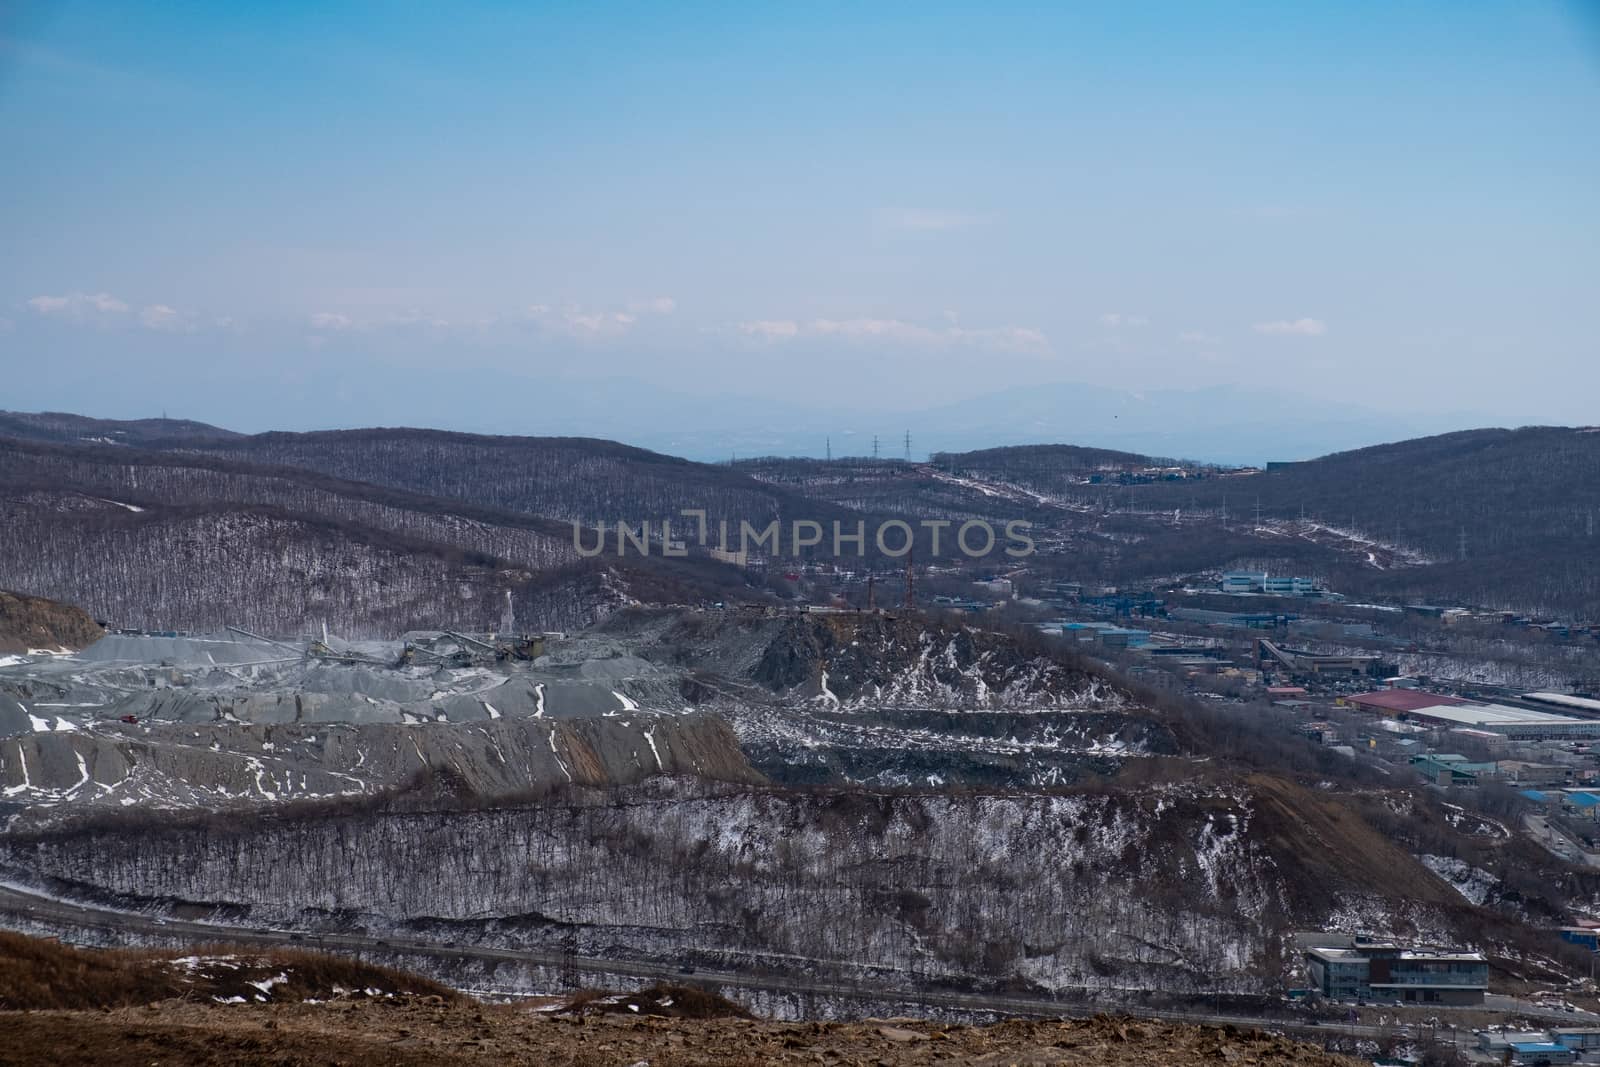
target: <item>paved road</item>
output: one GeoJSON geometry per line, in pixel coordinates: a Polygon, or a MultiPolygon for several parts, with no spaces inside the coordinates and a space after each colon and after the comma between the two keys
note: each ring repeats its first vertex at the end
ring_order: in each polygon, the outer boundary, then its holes
{"type": "Polygon", "coordinates": [[[1530,814],[1524,816],[1524,826],[1535,840],[1558,857],[1574,864],[1600,867],[1600,853],[1587,852],[1575,841],[1549,824],[1548,819],[1542,816],[1530,814]]]}
{"type": "MultiPolygon", "coordinates": [[[[686,981],[738,989],[868,999],[968,1011],[1051,1018],[1084,1018],[1109,1009],[1028,996],[947,991],[904,992],[871,986],[789,976],[698,970],[688,977],[672,965],[646,961],[578,957],[556,952],[460,945],[349,933],[315,934],[156,917],[56,899],[16,885],[0,884],[0,910],[42,921],[113,932],[142,934],[192,941],[320,949],[370,955],[406,955],[534,964],[584,973],[686,981]]],[[[1394,1035],[1398,1028],[1346,1023],[1316,1025],[1267,1017],[1166,1009],[1133,1008],[1130,1014],[1178,1022],[1272,1029],[1311,1039],[1335,1035],[1374,1038],[1394,1035]]],[[[1438,1039],[1449,1043],[1449,1032],[1441,1029],[1438,1039]]],[[[1460,1042],[1467,1043],[1472,1035],[1461,1033],[1460,1042]]]]}

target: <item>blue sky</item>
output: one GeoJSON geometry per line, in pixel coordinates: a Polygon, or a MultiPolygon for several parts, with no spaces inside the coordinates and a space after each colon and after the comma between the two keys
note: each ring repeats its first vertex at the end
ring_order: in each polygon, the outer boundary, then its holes
{"type": "Polygon", "coordinates": [[[779,398],[792,410],[927,408],[1013,387],[1072,381],[1133,392],[1229,385],[1335,399],[1399,414],[1460,411],[1467,420],[1592,422],[1600,389],[1600,10],[1594,3],[1455,3],[939,5],[11,4],[0,12],[0,407],[66,409],[122,418],[168,411],[250,430],[401,422],[535,434],[553,424],[539,396],[583,397],[602,436],[665,418],[652,396],[779,398]]]}

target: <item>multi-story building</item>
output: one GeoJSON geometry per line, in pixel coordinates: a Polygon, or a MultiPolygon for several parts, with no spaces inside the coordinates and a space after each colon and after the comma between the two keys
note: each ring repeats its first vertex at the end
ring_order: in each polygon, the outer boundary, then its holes
{"type": "Polygon", "coordinates": [[[1263,572],[1227,572],[1222,575],[1219,584],[1219,591],[1232,594],[1258,593],[1276,596],[1295,597],[1313,596],[1323,592],[1322,586],[1315,578],[1296,576],[1276,576],[1263,572]]]}
{"type": "Polygon", "coordinates": [[[1235,594],[1261,592],[1265,585],[1268,575],[1262,572],[1232,572],[1223,574],[1219,584],[1220,592],[1235,594]]]}
{"type": "Polygon", "coordinates": [[[1329,999],[1452,1005],[1481,1004],[1488,985],[1488,965],[1482,953],[1407,947],[1395,943],[1358,937],[1349,947],[1318,947],[1305,950],[1305,957],[1313,986],[1329,999]]]}
{"type": "Polygon", "coordinates": [[[1312,578],[1292,576],[1269,576],[1264,577],[1263,590],[1267,595],[1288,596],[1310,596],[1320,591],[1320,585],[1312,578]]]}

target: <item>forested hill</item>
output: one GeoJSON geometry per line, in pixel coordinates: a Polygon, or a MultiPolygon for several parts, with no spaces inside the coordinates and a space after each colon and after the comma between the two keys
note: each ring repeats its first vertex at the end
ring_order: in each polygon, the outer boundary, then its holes
{"type": "Polygon", "coordinates": [[[760,524],[775,518],[855,518],[829,506],[819,515],[817,502],[724,466],[698,463],[613,442],[591,438],[491,436],[422,429],[380,428],[306,433],[272,433],[222,440],[167,441],[158,447],[315,471],[339,478],[555,519],[587,523],[670,519],[681,524],[680,509],[704,509],[713,522],[720,517],[760,524]]]}
{"type": "Polygon", "coordinates": [[[1263,519],[1309,518],[1380,542],[1407,546],[1436,564],[1392,576],[1393,592],[1446,596],[1480,603],[1520,605],[1600,603],[1600,569],[1593,564],[1600,552],[1600,430],[1556,427],[1467,431],[1360,449],[1300,463],[1282,465],[1250,477],[1140,486],[1139,498],[1154,507],[1228,509],[1238,518],[1253,517],[1258,503],[1263,519]]]}
{"type": "Polygon", "coordinates": [[[570,525],[522,513],[335,478],[318,472],[203,455],[108,445],[64,445],[0,438],[0,569],[0,586],[75,603],[115,625],[199,630],[233,624],[276,634],[301,633],[323,622],[349,636],[391,636],[409,629],[443,626],[495,629],[509,604],[521,627],[564,630],[590,623],[632,597],[667,600],[722,599],[746,584],[740,571],[700,558],[667,562],[658,556],[581,560],[574,549],[570,525]]]}
{"type": "Polygon", "coordinates": [[[198,439],[218,439],[240,436],[231,431],[197,421],[160,418],[133,420],[98,419],[69,413],[51,412],[28,413],[0,411],[0,436],[47,442],[115,444],[143,446],[153,442],[178,437],[198,439]]]}
{"type": "MultiPolygon", "coordinates": [[[[71,560],[136,550],[159,562],[174,544],[217,543],[254,567],[286,543],[305,547],[293,573],[305,575],[313,596],[326,580],[352,598],[362,568],[400,575],[413,555],[434,572],[425,593],[397,580],[391,618],[419,618],[470,562],[471,616],[485,615],[516,583],[485,577],[498,569],[549,576],[574,564],[570,523],[673,521],[677,537],[691,534],[682,509],[705,509],[712,544],[720,518],[759,527],[775,519],[874,523],[886,517],[1028,519],[1047,548],[1030,564],[1041,578],[1095,579],[1127,586],[1241,566],[1318,575],[1352,596],[1422,599],[1585,617],[1600,616],[1600,430],[1547,427],[1470,431],[1377,446],[1256,472],[1069,445],[1027,446],[938,455],[928,464],[883,460],[752,460],[732,466],[696,463],[604,440],[557,437],[493,437],[412,428],[242,435],[186,422],[117,423],[66,415],[0,416],[22,424],[30,441],[0,440],[0,489],[8,490],[9,574],[19,589],[79,601],[104,617],[122,619],[137,596],[119,571],[75,570],[71,560]],[[336,579],[320,578],[342,551],[363,562],[336,579]],[[79,587],[99,573],[99,593],[79,587]]],[[[186,579],[157,589],[173,594],[168,606],[208,604],[207,596],[186,579]]],[[[282,602],[271,618],[298,619],[321,607],[282,602]]],[[[599,609],[587,591],[577,618],[599,609]]],[[[259,575],[267,590],[285,575],[259,575]]]]}
{"type": "Polygon", "coordinates": [[[1366,448],[1299,463],[1278,465],[1243,482],[1227,481],[1174,488],[1151,487],[1150,496],[1219,507],[1227,494],[1241,516],[1259,501],[1264,515],[1285,518],[1305,513],[1403,541],[1438,559],[1455,559],[1460,553],[1460,533],[1466,531],[1468,558],[1529,550],[1554,542],[1586,540],[1600,504],[1600,430],[1532,427],[1514,430],[1473,430],[1366,448]]]}
{"type": "Polygon", "coordinates": [[[999,447],[958,453],[935,453],[930,460],[933,465],[952,469],[995,472],[1014,472],[1019,479],[1031,477],[1049,477],[1061,472],[1092,472],[1105,469],[1116,469],[1175,464],[1175,460],[1122,451],[1065,444],[1041,444],[999,447]]]}

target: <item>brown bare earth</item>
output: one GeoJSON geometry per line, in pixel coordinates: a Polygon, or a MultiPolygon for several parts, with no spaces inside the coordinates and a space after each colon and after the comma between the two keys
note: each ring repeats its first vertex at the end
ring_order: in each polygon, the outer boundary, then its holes
{"type": "Polygon", "coordinates": [[[0,1012],[39,1010],[94,1010],[143,1005],[168,1000],[191,1000],[203,1003],[322,1001],[358,991],[373,996],[400,994],[456,999],[456,992],[420,976],[321,953],[279,950],[263,953],[222,946],[203,947],[187,953],[163,950],[85,949],[0,930],[0,1012]]]}
{"type": "Polygon", "coordinates": [[[80,608],[42,598],[0,590],[0,653],[19,652],[31,649],[81,649],[97,640],[103,632],[99,624],[80,608]]]}
{"type": "Polygon", "coordinates": [[[1007,1022],[987,1027],[948,1026],[903,1020],[827,1024],[550,1013],[519,1007],[492,1007],[407,997],[318,1004],[220,1005],[178,1001],[100,1012],[0,1013],[0,1065],[20,1067],[91,1065],[96,1067],[322,1065],[538,1064],[564,1067],[794,1064],[855,1065],[962,1065],[1059,1064],[1184,1067],[1203,1064],[1351,1067],[1356,1061],[1261,1032],[1106,1018],[1058,1022],[1007,1022]]]}
{"type": "Polygon", "coordinates": [[[535,1064],[562,1067],[794,1064],[945,1065],[1060,1064],[1145,1065],[1348,1065],[1356,1062],[1266,1033],[1105,1017],[1081,1021],[1012,1021],[986,1027],[952,1026],[913,1020],[874,1020],[839,1024],[762,1022],[715,992],[669,983],[622,995],[587,990],[565,1000],[481,1004],[422,978],[333,956],[304,952],[253,953],[220,946],[183,955],[168,951],[78,949],[47,940],[0,931],[0,1067],[210,1067],[323,1067],[535,1064]]]}

